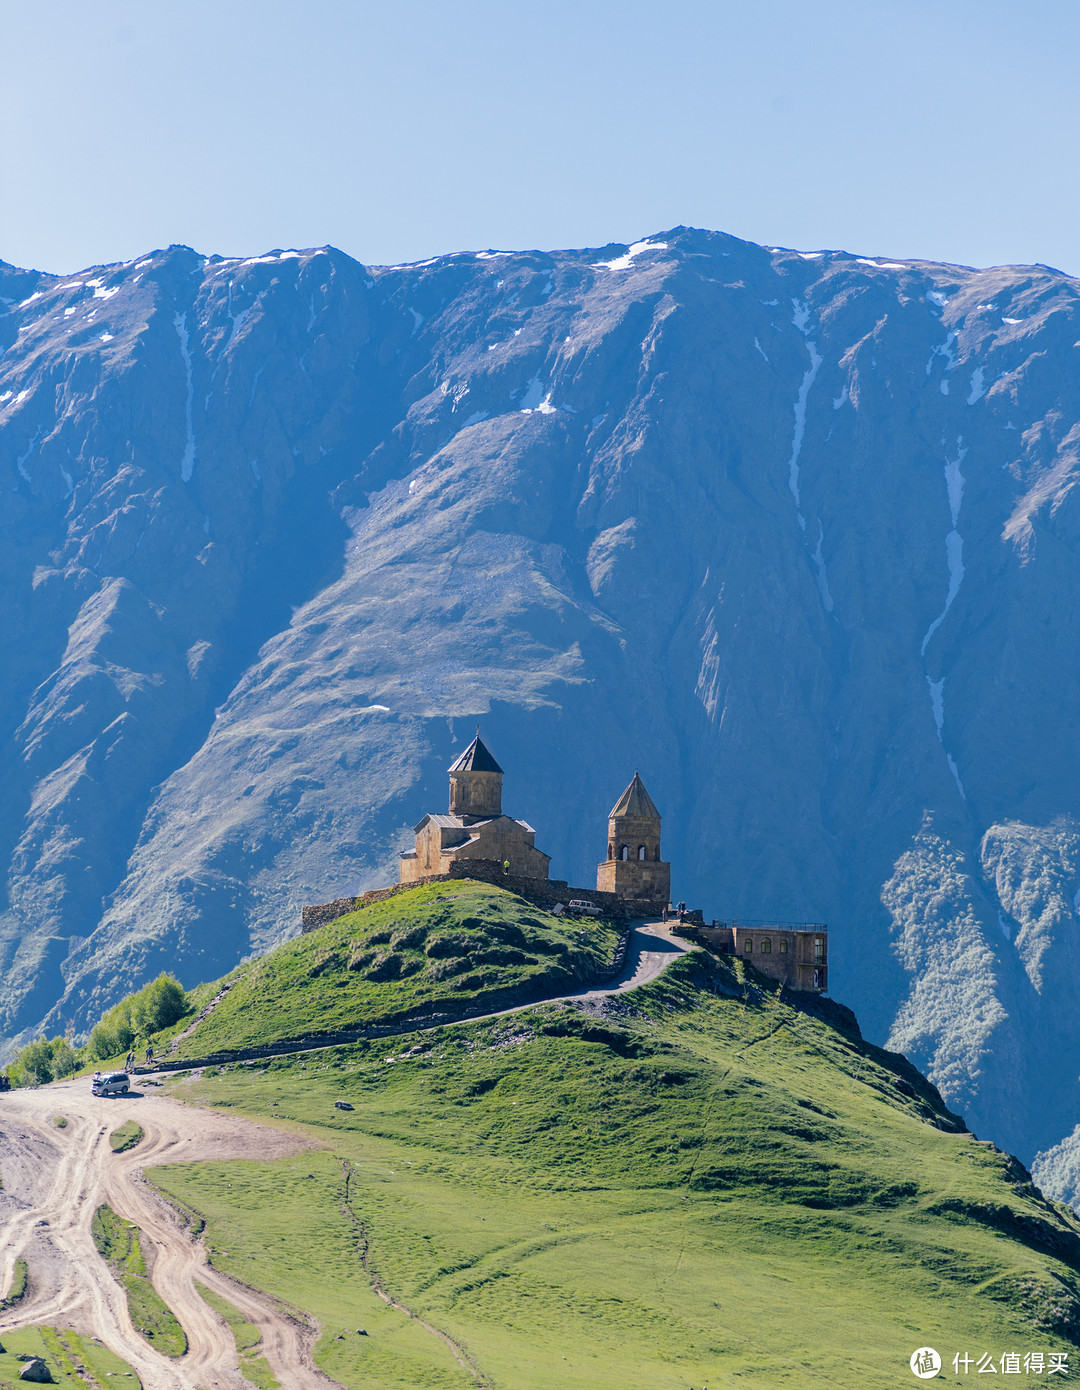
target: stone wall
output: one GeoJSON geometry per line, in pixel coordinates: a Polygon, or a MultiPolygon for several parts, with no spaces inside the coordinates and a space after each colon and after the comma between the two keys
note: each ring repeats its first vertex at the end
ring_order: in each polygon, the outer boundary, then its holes
{"type": "Polygon", "coordinates": [[[505,874],[500,863],[489,860],[474,859],[457,861],[450,866],[450,878],[469,878],[492,883],[548,907],[561,902],[564,906],[572,899],[587,901],[598,907],[608,916],[620,919],[659,916],[666,903],[646,899],[631,899],[612,893],[570,886],[566,880],[542,879],[505,874]]]}
{"type": "Polygon", "coordinates": [[[302,907],[302,924],[301,933],[305,934],[329,923],[339,917],[355,910],[363,904],[360,898],[346,898],[319,905],[306,906],[302,907]]]}
{"type": "Polygon", "coordinates": [[[366,892],[356,899],[341,899],[331,903],[303,908],[302,932],[307,933],[359,907],[382,901],[423,884],[456,881],[470,879],[495,884],[548,910],[560,902],[565,906],[572,898],[587,901],[600,908],[606,916],[622,921],[630,919],[659,917],[666,902],[628,899],[617,894],[569,886],[568,881],[524,877],[504,873],[501,864],[490,860],[471,859],[451,862],[449,873],[423,876],[415,881],[366,892]]]}

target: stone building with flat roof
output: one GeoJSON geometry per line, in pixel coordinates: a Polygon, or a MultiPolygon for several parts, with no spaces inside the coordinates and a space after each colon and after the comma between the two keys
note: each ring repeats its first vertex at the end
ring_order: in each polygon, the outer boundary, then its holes
{"type": "Polygon", "coordinates": [[[615,893],[622,898],[651,901],[666,906],[670,898],[670,863],[662,861],[660,845],[661,816],[636,771],[634,777],[609,814],[607,857],[597,867],[597,890],[615,893]]]}
{"type": "Polygon", "coordinates": [[[828,988],[828,931],[826,923],[799,923],[756,921],[734,921],[730,923],[715,923],[710,926],[694,925],[685,932],[715,950],[740,957],[757,970],[798,991],[826,993],[828,988]]]}
{"type": "Polygon", "coordinates": [[[427,814],[415,828],[415,848],[400,855],[400,882],[412,883],[434,875],[449,874],[451,862],[472,859],[487,860],[506,867],[508,875],[548,880],[550,857],[535,847],[535,831],[528,823],[503,815],[501,802],[503,771],[481,739],[478,730],[476,738],[449,768],[450,796],[448,814],[427,814]]]}

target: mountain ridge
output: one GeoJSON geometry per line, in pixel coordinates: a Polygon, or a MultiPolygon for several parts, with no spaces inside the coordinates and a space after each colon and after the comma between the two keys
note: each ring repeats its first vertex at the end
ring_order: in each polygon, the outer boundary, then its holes
{"type": "Polygon", "coordinates": [[[507,807],[534,823],[560,877],[583,882],[602,853],[605,810],[637,764],[660,806],[678,893],[713,915],[829,919],[835,992],[855,1005],[870,1035],[910,1053],[975,1124],[1027,1158],[1074,1141],[1080,1098],[1059,1064],[1073,1037],[1080,969],[1078,832],[1075,668],[1078,404],[1071,354],[1080,335],[1074,280],[1038,266],[981,270],[826,253],[772,252],[721,234],[678,228],[634,244],[573,252],[461,253],[411,267],[367,268],[332,250],[218,261],[181,248],[67,278],[0,267],[0,492],[5,638],[19,654],[0,690],[7,796],[0,823],[9,899],[0,926],[3,1032],[81,1026],[132,984],[180,961],[186,981],[219,973],[298,927],[300,906],[388,881],[407,826],[443,797],[442,778],[463,721],[481,715],[507,773],[507,807]]]}

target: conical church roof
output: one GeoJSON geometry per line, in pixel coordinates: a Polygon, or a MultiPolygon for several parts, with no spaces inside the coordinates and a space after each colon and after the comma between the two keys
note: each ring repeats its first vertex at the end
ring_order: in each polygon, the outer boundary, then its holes
{"type": "Polygon", "coordinates": [[[448,769],[450,773],[465,771],[492,772],[502,774],[503,771],[478,734],[469,746],[448,769]]]}
{"type": "Polygon", "coordinates": [[[610,813],[610,817],[654,818],[660,820],[660,814],[636,771],[633,778],[610,813]]]}

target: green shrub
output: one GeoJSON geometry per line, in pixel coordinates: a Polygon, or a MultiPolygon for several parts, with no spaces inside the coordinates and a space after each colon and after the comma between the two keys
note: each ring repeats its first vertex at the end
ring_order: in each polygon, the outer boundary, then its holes
{"type": "Polygon", "coordinates": [[[42,1038],[30,1043],[17,1054],[7,1071],[14,1086],[42,1085],[64,1078],[78,1069],[79,1061],[74,1049],[66,1038],[57,1036],[50,1040],[42,1038]]]}
{"type": "Polygon", "coordinates": [[[155,980],[122,1000],[105,1014],[91,1032],[88,1049],[91,1059],[104,1060],[126,1052],[140,1036],[149,1036],[177,1022],[187,1010],[187,996],[178,980],[170,974],[162,973],[155,980]]]}

